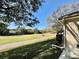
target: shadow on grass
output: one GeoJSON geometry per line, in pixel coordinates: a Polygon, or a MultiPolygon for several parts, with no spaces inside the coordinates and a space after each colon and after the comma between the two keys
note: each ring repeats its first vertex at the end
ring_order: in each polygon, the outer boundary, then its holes
{"type": "Polygon", "coordinates": [[[8,51],[0,53],[0,59],[58,59],[59,56],[62,51],[62,50],[55,47],[52,47],[52,43],[53,44],[55,40],[53,38],[52,40],[48,40],[48,41],[41,42],[34,44],[33,44],[26,46],[21,47],[8,51]]]}

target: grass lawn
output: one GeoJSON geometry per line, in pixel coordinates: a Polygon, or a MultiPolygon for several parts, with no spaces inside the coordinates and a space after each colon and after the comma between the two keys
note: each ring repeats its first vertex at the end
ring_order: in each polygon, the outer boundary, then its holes
{"type": "Polygon", "coordinates": [[[52,47],[52,45],[55,41],[55,39],[50,39],[52,40],[48,40],[43,42],[35,43],[30,45],[24,46],[17,48],[4,52],[0,53],[0,59],[58,59],[58,58],[60,55],[62,51],[61,49],[54,47],[52,47]]]}
{"type": "Polygon", "coordinates": [[[31,35],[22,35],[10,36],[0,36],[0,45],[11,43],[23,41],[28,40],[32,39],[30,40],[36,39],[40,39],[44,37],[46,37],[46,39],[54,37],[56,35],[50,34],[33,34],[31,35]]]}

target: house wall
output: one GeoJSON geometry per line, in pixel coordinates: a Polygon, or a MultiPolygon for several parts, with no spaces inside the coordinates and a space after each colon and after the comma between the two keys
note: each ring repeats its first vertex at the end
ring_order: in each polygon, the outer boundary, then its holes
{"type": "Polygon", "coordinates": [[[66,49],[68,53],[66,54],[73,58],[79,58],[79,47],[76,46],[79,45],[79,22],[78,21],[76,22],[70,22],[65,24],[66,28],[66,35],[65,36],[66,40],[66,44],[65,42],[66,48],[64,49],[66,49]]]}

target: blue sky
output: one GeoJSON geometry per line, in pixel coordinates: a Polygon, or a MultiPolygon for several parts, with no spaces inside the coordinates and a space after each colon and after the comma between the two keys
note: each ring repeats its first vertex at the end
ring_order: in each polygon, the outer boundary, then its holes
{"type": "MultiPolygon", "coordinates": [[[[40,23],[36,26],[35,27],[35,28],[42,29],[46,28],[47,26],[47,18],[51,15],[52,15],[55,10],[61,6],[63,6],[65,4],[73,3],[74,2],[78,2],[78,0],[45,0],[45,4],[44,2],[43,4],[40,8],[35,14],[35,16],[39,19],[40,23]]],[[[13,25],[15,24],[12,24],[8,27],[12,29],[15,28],[17,27],[13,25]]]]}

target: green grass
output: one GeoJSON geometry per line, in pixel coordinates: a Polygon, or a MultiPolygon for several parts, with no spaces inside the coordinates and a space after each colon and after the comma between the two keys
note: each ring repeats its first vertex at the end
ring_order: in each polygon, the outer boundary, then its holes
{"type": "Polygon", "coordinates": [[[53,42],[54,44],[55,39],[51,39],[51,40],[46,41],[33,44],[26,46],[21,47],[8,51],[0,53],[0,59],[58,59],[59,56],[62,51],[62,50],[55,47],[52,47],[53,42]]]}
{"type": "MultiPolygon", "coordinates": [[[[30,40],[37,39],[41,39],[41,37],[43,37],[41,33],[41,35],[39,34],[34,34],[30,35],[23,35],[11,36],[0,36],[0,45],[11,43],[19,42],[22,41],[29,40],[32,39],[30,40]]],[[[53,35],[46,34],[44,37],[48,37],[47,36],[49,37],[45,39],[47,39],[52,37],[53,35]]]]}
{"type": "Polygon", "coordinates": [[[1,36],[0,39],[0,45],[10,43],[23,41],[30,39],[34,39],[36,37],[33,35],[21,35],[17,36],[1,36]]]}

